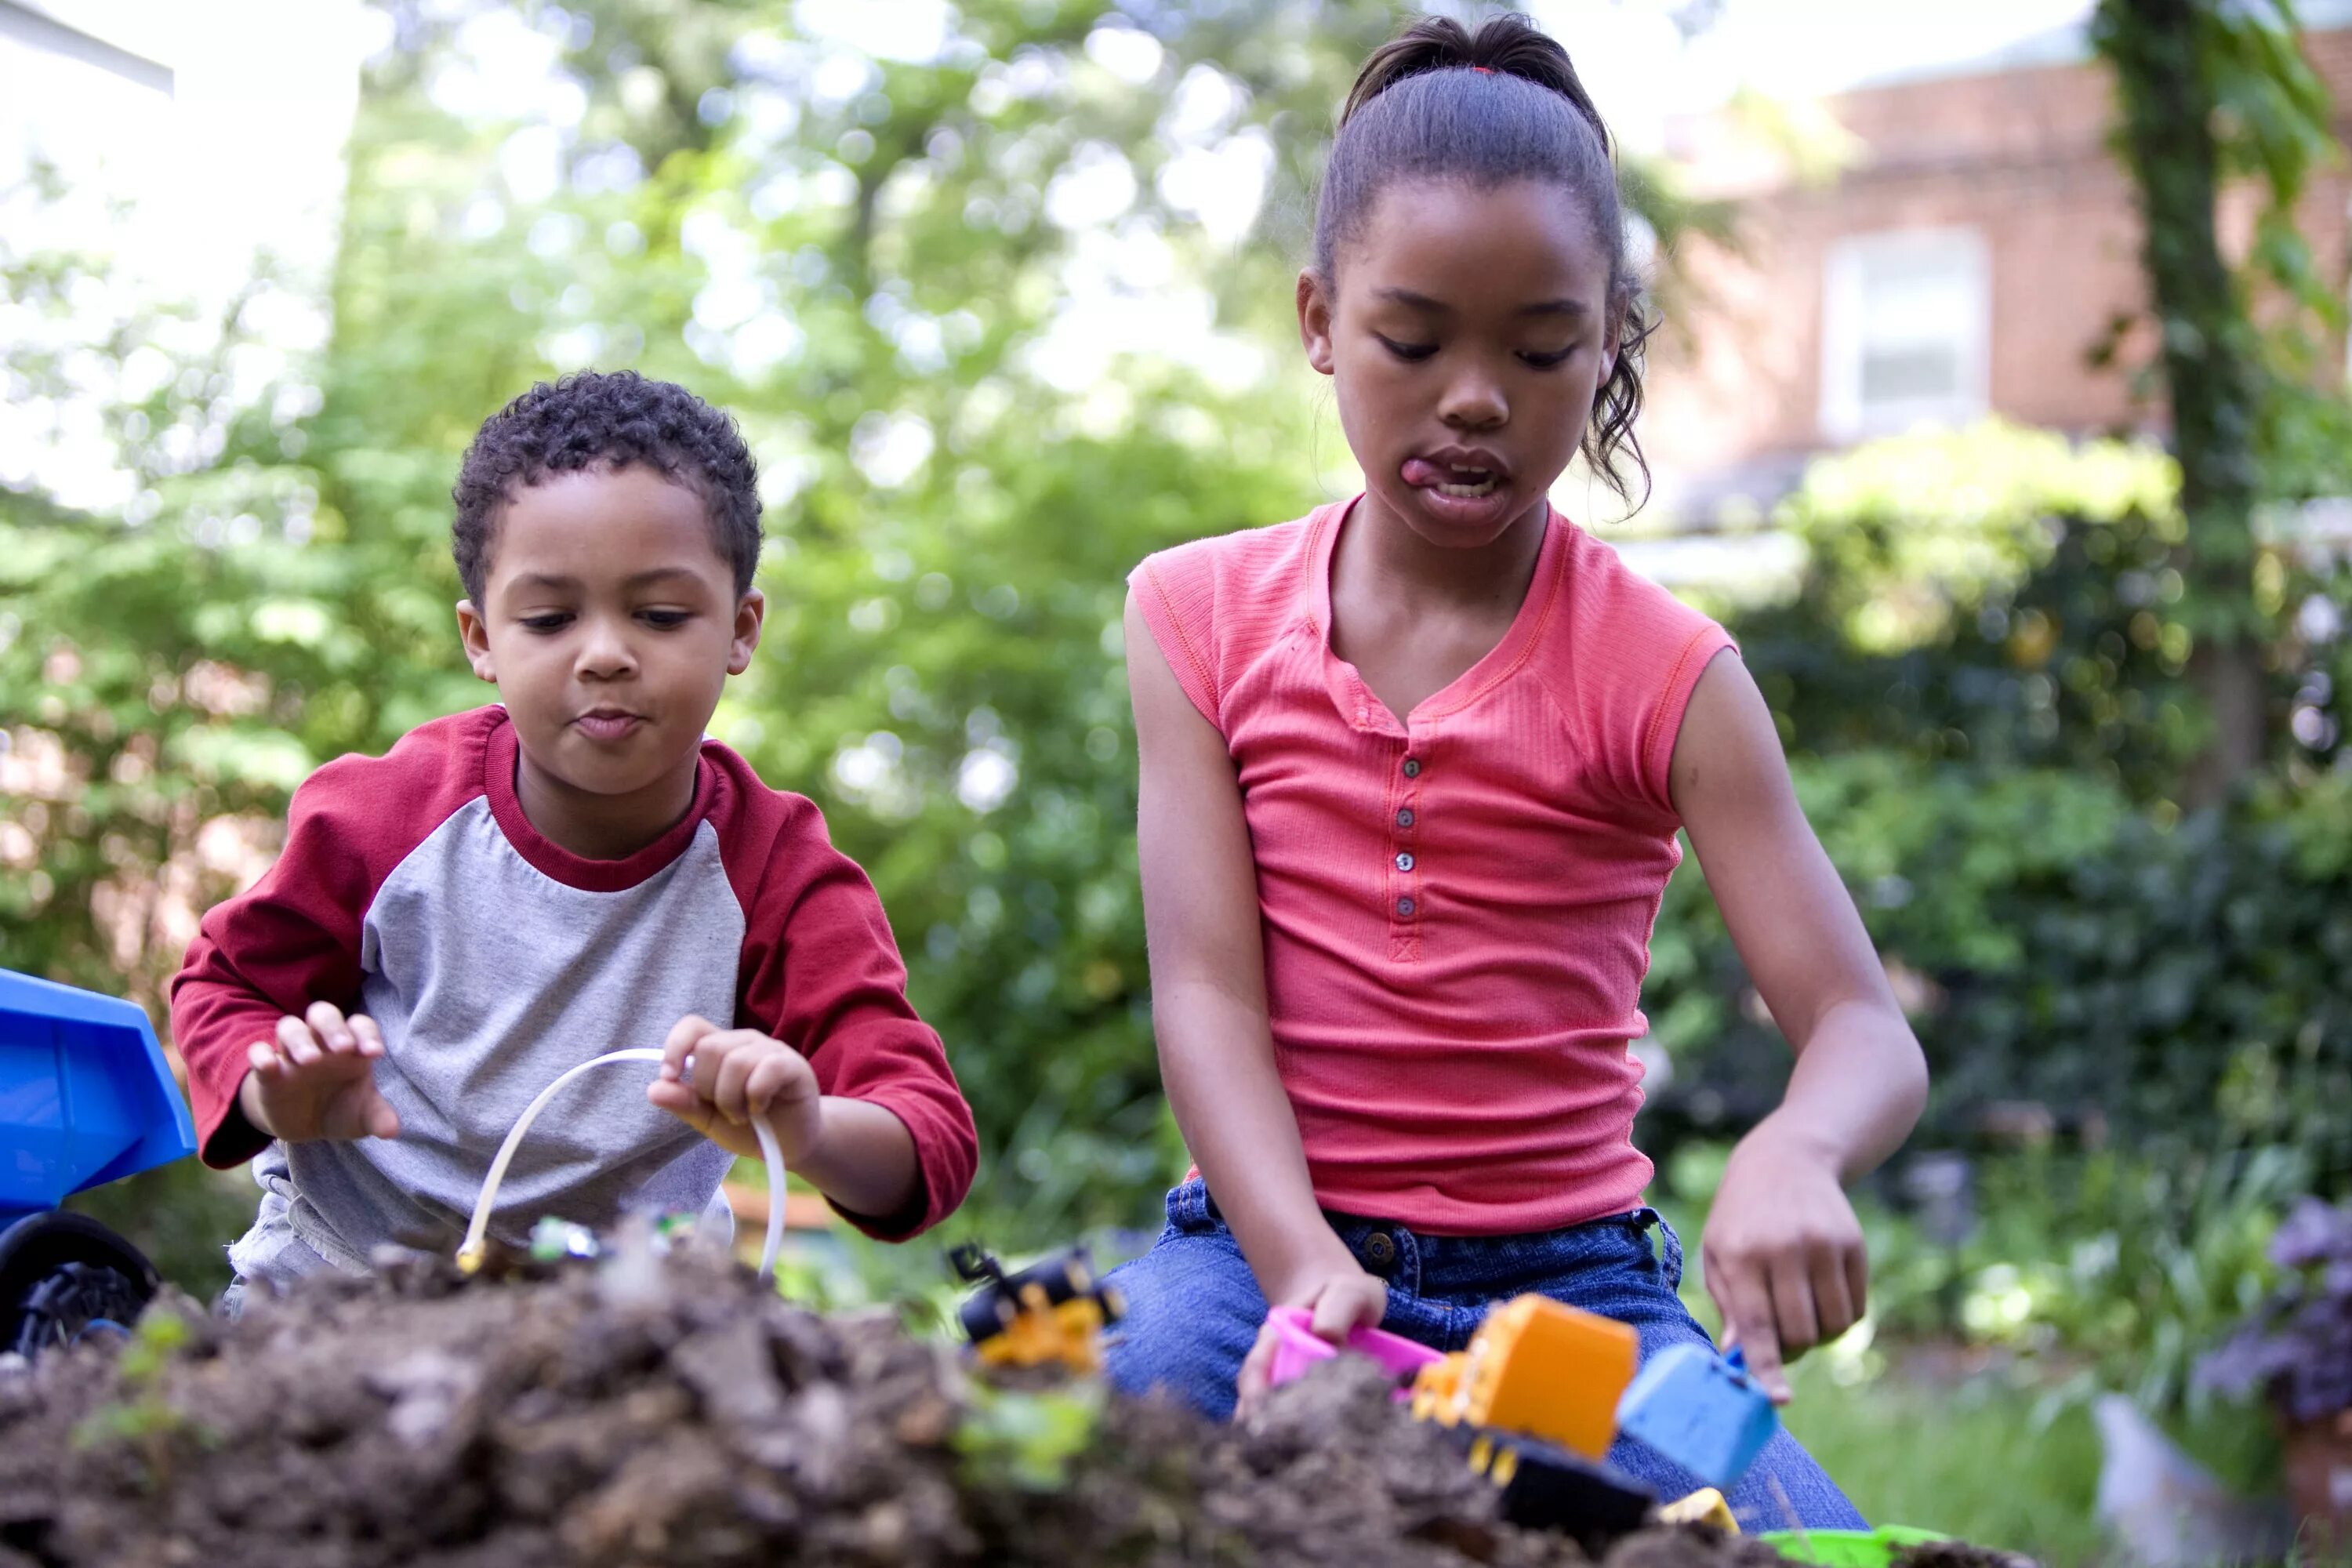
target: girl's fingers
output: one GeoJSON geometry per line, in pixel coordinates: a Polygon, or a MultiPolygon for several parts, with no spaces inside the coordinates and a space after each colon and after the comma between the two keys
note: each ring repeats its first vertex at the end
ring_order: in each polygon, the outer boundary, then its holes
{"type": "Polygon", "coordinates": [[[295,1065],[306,1065],[319,1058],[321,1053],[310,1026],[301,1019],[289,1016],[279,1018],[276,1032],[279,1046],[295,1065]]]}
{"type": "Polygon", "coordinates": [[[341,1011],[329,1002],[313,1002],[305,1014],[304,1019],[314,1036],[326,1050],[332,1052],[350,1051],[357,1043],[341,1011]]]}
{"type": "Polygon", "coordinates": [[[1842,1260],[1851,1310],[1856,1321],[1868,1310],[1868,1265],[1865,1247],[1855,1245],[1846,1249],[1842,1260]]]}
{"type": "Polygon", "coordinates": [[[1261,1327],[1256,1340],[1243,1363],[1237,1377],[1234,1418],[1238,1420],[1248,1415],[1267,1391],[1271,1364],[1277,1342],[1277,1335],[1272,1322],[1261,1327]]]}
{"type": "Polygon", "coordinates": [[[1845,1260],[1839,1248],[1832,1247],[1820,1249],[1811,1259],[1811,1274],[1813,1301],[1818,1321],[1821,1343],[1835,1340],[1852,1328],[1858,1317],[1849,1295],[1845,1260]]]}
{"type": "Polygon", "coordinates": [[[1710,1259],[1706,1283],[1726,1321],[1725,1347],[1741,1349],[1752,1377],[1776,1403],[1786,1404],[1789,1396],[1775,1326],[1772,1294],[1762,1276],[1743,1265],[1718,1268],[1710,1259]]]}
{"type": "Polygon", "coordinates": [[[1784,1356],[1801,1355],[1822,1339],[1811,1277],[1803,1255],[1776,1257],[1770,1265],[1769,1279],[1774,1310],[1773,1317],[1777,1340],[1784,1356]]]}

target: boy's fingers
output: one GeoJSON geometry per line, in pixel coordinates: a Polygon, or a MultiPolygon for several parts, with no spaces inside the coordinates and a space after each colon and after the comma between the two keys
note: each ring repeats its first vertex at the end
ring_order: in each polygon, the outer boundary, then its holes
{"type": "Polygon", "coordinates": [[[253,1070],[267,1073],[275,1073],[280,1070],[281,1059],[275,1046],[268,1042],[256,1042],[248,1047],[248,1064],[253,1070]]]}
{"type": "Polygon", "coordinates": [[[648,1100],[657,1107],[677,1117],[698,1132],[708,1135],[712,1118],[704,1101],[685,1085],[667,1080],[657,1080],[648,1086],[648,1100]]]}
{"type": "Polygon", "coordinates": [[[348,1021],[361,1054],[371,1057],[383,1056],[385,1047],[380,1027],[373,1019],[363,1015],[354,1015],[348,1021]]]}
{"type": "Polygon", "coordinates": [[[759,1060],[746,1081],[747,1109],[754,1115],[764,1115],[792,1079],[791,1063],[782,1053],[773,1053],[759,1060]]]}
{"type": "Polygon", "coordinates": [[[715,1025],[698,1016],[688,1015],[674,1025],[667,1036],[663,1048],[663,1058],[659,1070],[661,1079],[674,1081],[682,1076],[683,1065],[703,1037],[717,1031],[715,1025]]]}
{"type": "Polygon", "coordinates": [[[325,1049],[336,1052],[346,1051],[353,1047],[356,1042],[341,1012],[331,1003],[315,1001],[305,1012],[304,1020],[325,1049]]]}
{"type": "Polygon", "coordinates": [[[310,1027],[303,1020],[289,1016],[279,1018],[276,1032],[278,1042],[288,1058],[296,1065],[306,1065],[319,1058],[320,1052],[310,1027]]]}
{"type": "Polygon", "coordinates": [[[719,1067],[717,1089],[712,1097],[719,1108],[731,1121],[742,1123],[750,1113],[748,1089],[752,1074],[759,1068],[764,1058],[752,1051],[740,1048],[728,1053],[719,1067]]]}
{"type": "Polygon", "coordinates": [[[390,1140],[397,1138],[400,1131],[400,1122],[396,1110],[377,1092],[365,1110],[365,1127],[368,1135],[379,1139],[390,1140]]]}

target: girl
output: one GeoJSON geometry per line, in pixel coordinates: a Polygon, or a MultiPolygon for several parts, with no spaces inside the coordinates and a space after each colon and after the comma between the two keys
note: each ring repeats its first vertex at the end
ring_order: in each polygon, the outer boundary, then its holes
{"type": "MultiPolygon", "coordinates": [[[[1622,492],[1647,323],[1627,258],[1608,134],[1560,47],[1514,15],[1478,28],[1425,17],[1368,61],[1347,103],[1320,195],[1313,260],[1296,294],[1307,357],[1332,383],[1365,492],[1294,522],[1189,544],[1150,558],[1132,577],[1126,620],[1141,766],[1139,841],[1160,1056],[1170,1099],[1199,1172],[1171,1194],[1160,1242],[1117,1275],[1130,1309],[1110,1370],[1130,1390],[1166,1385],[1216,1415],[1261,1391],[1268,1303],[1305,1306],[1327,1338],[1370,1324],[1458,1350],[1495,1300],[1534,1290],[1635,1325],[1645,1354],[1706,1336],[1679,1303],[1680,1243],[1642,1198],[1652,1167],[1630,1144],[1641,1069],[1630,1058],[1652,923],[1686,827],[1749,972],[1797,1053],[1785,1101],[1738,1145],[1706,1226],[1705,1280],[1763,1386],[1786,1400],[1782,1361],[1847,1329],[1864,1306],[1863,1236],[1841,1187],[1899,1145],[1924,1102],[1926,1067],[1851,902],[1796,805],[1771,716],[1722,629],[1634,575],[1546,500],[1578,449],[1622,492]]],[[[1826,1476],[1783,1434],[1730,1500],[1754,1523],[1812,1527],[1862,1522],[1826,1476]]],[[[1674,1497],[1697,1481],[1624,1443],[1612,1459],[1674,1497]]]]}

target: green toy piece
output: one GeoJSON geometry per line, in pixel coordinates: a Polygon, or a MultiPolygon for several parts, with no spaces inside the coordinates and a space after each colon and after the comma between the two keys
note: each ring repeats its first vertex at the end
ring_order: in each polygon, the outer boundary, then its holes
{"type": "Polygon", "coordinates": [[[1813,1564],[1817,1568],[1889,1568],[1898,1549],[1947,1541],[1949,1537],[1930,1531],[1891,1524],[1872,1531],[1780,1531],[1763,1533],[1756,1538],[1777,1550],[1787,1562],[1813,1564]]]}

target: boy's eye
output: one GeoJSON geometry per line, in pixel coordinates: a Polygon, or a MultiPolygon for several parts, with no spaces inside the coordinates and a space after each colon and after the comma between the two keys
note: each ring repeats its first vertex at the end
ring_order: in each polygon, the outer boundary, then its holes
{"type": "Polygon", "coordinates": [[[551,612],[534,616],[522,617],[520,624],[529,630],[544,633],[559,630],[569,623],[572,617],[569,612],[551,612]]]}
{"type": "Polygon", "coordinates": [[[1436,352],[1436,344],[1420,344],[1402,342],[1374,331],[1374,336],[1395,356],[1408,363],[1415,363],[1426,360],[1436,352]]]}
{"type": "Polygon", "coordinates": [[[649,625],[660,629],[669,629],[684,625],[690,617],[690,613],[683,610],[663,609],[640,611],[640,618],[649,625]]]}
{"type": "Polygon", "coordinates": [[[1574,344],[1554,353],[1522,352],[1519,356],[1523,362],[1535,368],[1541,369],[1554,368],[1564,363],[1574,352],[1574,344]]]}

